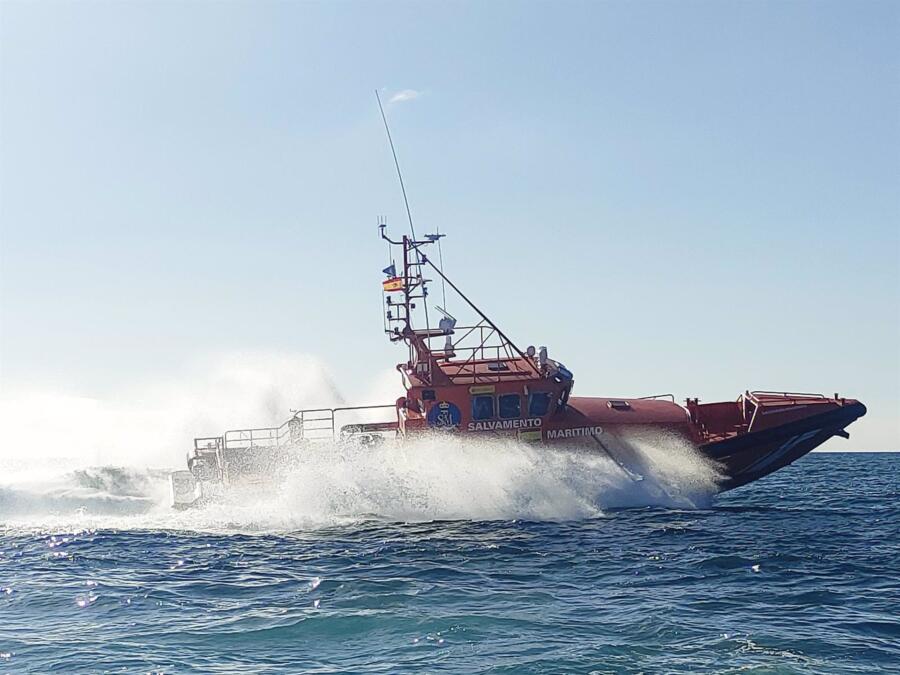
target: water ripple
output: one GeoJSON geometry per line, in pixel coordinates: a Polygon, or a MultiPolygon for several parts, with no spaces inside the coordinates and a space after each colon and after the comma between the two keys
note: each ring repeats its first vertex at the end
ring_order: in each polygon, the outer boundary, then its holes
{"type": "MultiPolygon", "coordinates": [[[[721,497],[709,508],[686,509],[655,506],[604,511],[603,516],[561,521],[461,520],[402,523],[372,518],[308,528],[217,530],[154,526],[153,520],[118,521],[119,527],[17,522],[0,529],[0,670],[12,672],[163,672],[168,673],[411,672],[534,673],[557,672],[710,672],[867,673],[891,671],[900,661],[900,507],[900,454],[814,454],[767,480],[721,497]]],[[[95,489],[140,498],[143,478],[127,471],[92,472],[77,479],[95,489]]]]}

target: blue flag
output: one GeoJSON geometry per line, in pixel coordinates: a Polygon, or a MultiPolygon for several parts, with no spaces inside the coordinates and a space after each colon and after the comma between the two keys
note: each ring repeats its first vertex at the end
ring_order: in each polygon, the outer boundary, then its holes
{"type": "Polygon", "coordinates": [[[397,277],[396,273],[395,264],[393,263],[388,267],[384,269],[383,268],[383,273],[389,277],[397,277]]]}

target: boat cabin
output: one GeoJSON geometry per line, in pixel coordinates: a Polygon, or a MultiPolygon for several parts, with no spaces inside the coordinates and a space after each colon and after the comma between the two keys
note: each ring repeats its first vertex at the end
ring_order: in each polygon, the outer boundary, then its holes
{"type": "Polygon", "coordinates": [[[549,417],[566,406],[574,381],[570,372],[548,361],[542,366],[538,358],[527,355],[502,358],[474,358],[474,353],[469,359],[452,359],[429,354],[425,363],[402,364],[400,368],[407,393],[398,403],[398,419],[401,433],[428,428],[437,430],[498,431],[516,432],[522,440],[539,440],[541,428],[549,417]]]}

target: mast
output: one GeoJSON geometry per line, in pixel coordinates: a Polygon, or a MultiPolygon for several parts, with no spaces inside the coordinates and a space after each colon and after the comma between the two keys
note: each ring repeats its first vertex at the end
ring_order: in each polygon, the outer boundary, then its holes
{"type": "Polygon", "coordinates": [[[410,236],[404,235],[400,241],[391,240],[386,233],[386,223],[379,222],[380,235],[389,245],[402,247],[402,275],[398,275],[393,263],[385,270],[390,278],[383,282],[386,307],[386,331],[392,341],[405,341],[409,348],[409,368],[414,370],[416,375],[431,381],[433,373],[441,369],[430,339],[441,337],[446,340],[443,350],[436,351],[443,363],[449,363],[460,349],[460,342],[473,335],[481,339],[475,347],[464,347],[472,353],[466,363],[474,359],[502,361],[501,348],[508,359],[517,356],[540,376],[540,371],[531,358],[516,345],[470,300],[447,278],[442,269],[430,261],[420,248],[437,242],[440,258],[442,254],[440,241],[442,234],[427,235],[423,241],[417,239],[408,198],[396,150],[379,92],[374,90],[394,162],[408,220],[410,236]],[[481,319],[477,324],[468,328],[463,336],[454,342],[452,338],[457,321],[446,312],[446,285],[450,286],[481,319]],[[429,321],[427,280],[423,275],[423,268],[427,265],[441,276],[444,306],[438,328],[432,329],[429,321]],[[425,322],[425,330],[417,330],[414,325],[413,313],[416,309],[415,299],[421,299],[425,322]],[[402,292],[402,302],[394,302],[391,293],[402,292]],[[488,345],[494,335],[499,339],[499,344],[488,345]],[[486,357],[490,349],[494,355],[492,360],[486,357]],[[485,327],[490,328],[485,336],[485,327]]]}
{"type": "MultiPolygon", "coordinates": [[[[401,190],[407,215],[412,242],[416,243],[416,234],[408,198],[396,150],[378,90],[376,89],[375,94],[389,143],[401,190]]],[[[421,268],[419,264],[419,277],[422,282],[423,292],[422,299],[425,318],[426,328],[430,327],[427,299],[427,290],[424,285],[424,281],[421,277],[421,268]]],[[[407,237],[404,237],[404,271],[410,269],[406,257],[408,249],[405,243],[407,237]]],[[[410,317],[410,305],[408,296],[406,300],[407,310],[407,325],[410,317]]],[[[421,263],[418,248],[414,247],[417,263],[421,263]]]]}
{"type": "Polygon", "coordinates": [[[409,367],[417,369],[417,375],[427,375],[418,369],[425,367],[430,378],[435,366],[435,350],[431,348],[430,339],[445,338],[448,342],[443,351],[437,350],[437,356],[448,363],[458,350],[459,343],[469,336],[477,333],[481,340],[475,347],[464,347],[472,353],[471,360],[479,354],[481,359],[500,361],[506,358],[520,357],[537,376],[541,374],[533,359],[520,348],[433,263],[420,248],[440,241],[432,235],[423,240],[410,239],[406,234],[399,241],[391,239],[386,232],[386,224],[379,224],[380,236],[391,245],[402,247],[403,272],[383,283],[388,324],[388,333],[392,341],[405,341],[410,349],[409,367]],[[443,283],[450,287],[479,318],[477,325],[457,329],[453,318],[446,315],[450,320],[449,324],[433,329],[426,323],[425,329],[415,329],[413,312],[416,308],[415,299],[427,299],[427,281],[421,272],[426,265],[439,275],[443,283]],[[456,344],[452,343],[449,337],[455,334],[456,330],[466,331],[456,344]],[[499,339],[499,344],[487,345],[493,334],[499,339]],[[392,293],[403,293],[400,302],[394,301],[392,293]],[[488,358],[488,349],[493,349],[494,358],[488,358]],[[506,357],[501,355],[501,349],[506,353],[506,357]]]}

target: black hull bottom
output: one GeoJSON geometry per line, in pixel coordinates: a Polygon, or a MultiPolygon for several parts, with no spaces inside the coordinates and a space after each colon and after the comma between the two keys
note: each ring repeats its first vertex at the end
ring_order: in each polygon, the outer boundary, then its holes
{"type": "Polygon", "coordinates": [[[719,465],[727,478],[720,485],[720,491],[733,489],[757,480],[794,462],[834,436],[844,434],[845,427],[866,413],[866,407],[860,403],[852,403],[831,411],[761,431],[742,435],[701,446],[700,451],[719,465]]]}

